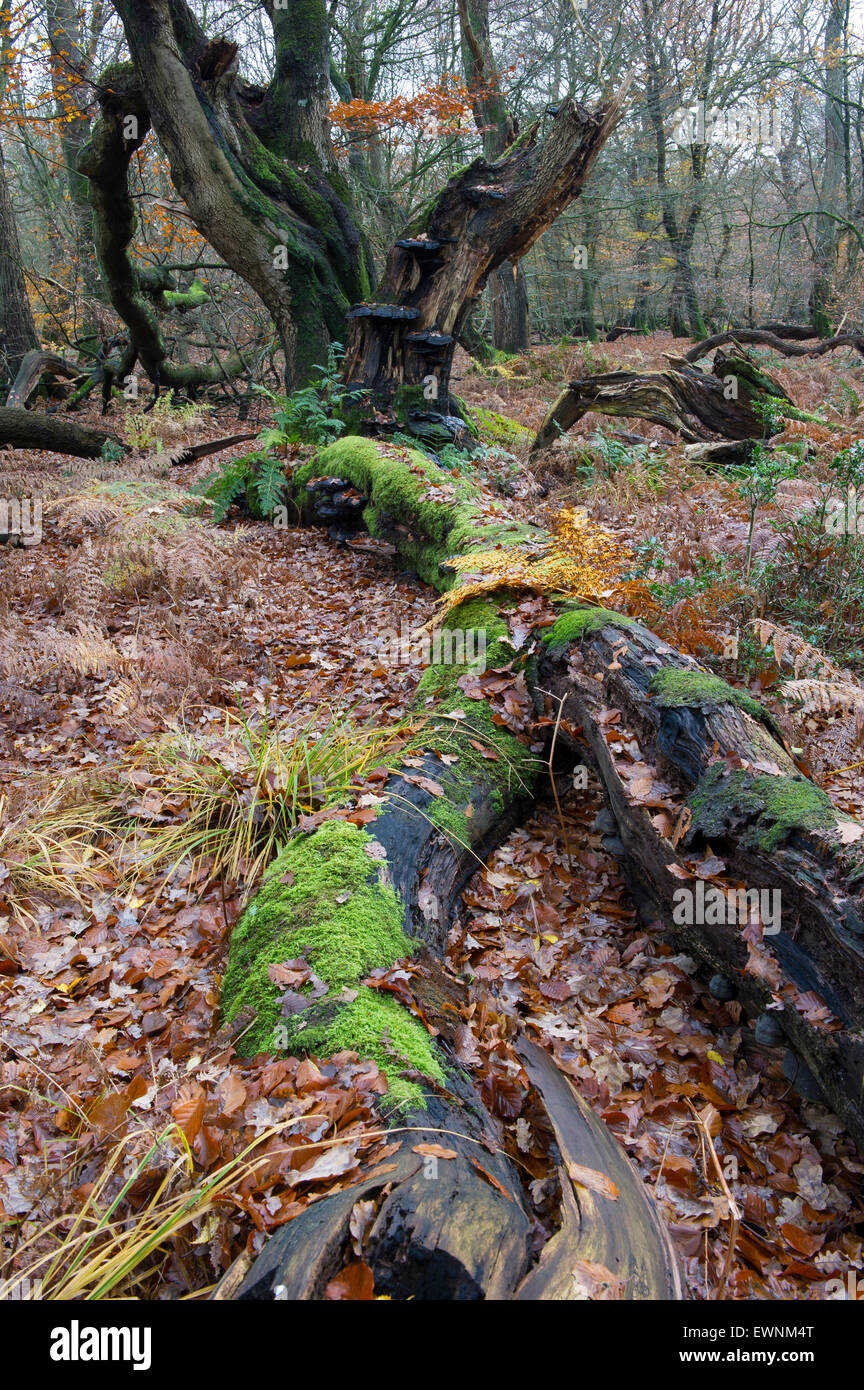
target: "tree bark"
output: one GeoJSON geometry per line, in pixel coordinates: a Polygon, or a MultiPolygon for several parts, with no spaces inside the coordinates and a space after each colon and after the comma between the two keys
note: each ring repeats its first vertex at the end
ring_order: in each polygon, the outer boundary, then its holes
{"type": "Polygon", "coordinates": [[[21,261],[21,253],[16,221],[8,186],[2,149],[0,147],[0,380],[13,380],[25,355],[40,346],[28,297],[21,261]]]}
{"type": "Polygon", "coordinates": [[[580,194],[595,159],[621,116],[624,91],[593,115],[573,101],[563,103],[544,141],[535,125],[494,164],[481,157],[456,175],[392,250],[373,300],[352,310],[353,321],[345,361],[345,381],[370,391],[377,403],[389,404],[400,387],[413,388],[414,400],[421,399],[424,380],[432,378],[440,410],[447,407],[453,348],[492,270],[523,255],[570,202],[580,194]]]}
{"type": "Polygon", "coordinates": [[[664,426],[692,444],[719,436],[734,440],[761,439],[767,434],[765,422],[752,405],[770,396],[781,404],[792,405],[781,385],[743,354],[725,355],[718,351],[710,374],[704,373],[682,358],[672,358],[668,371],[647,373],[622,371],[603,374],[570,383],[551,408],[532,445],[532,452],[549,447],[590,411],[611,416],[642,418],[664,426]]]}
{"type": "Polygon", "coordinates": [[[366,244],[354,221],[343,180],[330,165],[321,83],[318,69],[326,53],[327,8],[323,0],[296,0],[272,8],[278,63],[266,93],[245,87],[237,73],[237,46],[224,38],[209,42],[184,0],[117,0],[144,108],[169,162],[172,178],[197,228],[236,273],[256,292],[272,315],[285,355],[287,389],[307,380],[333,340],[343,338],[346,308],[369,294],[371,265],[366,244]]]}
{"type": "Polygon", "coordinates": [[[47,450],[87,458],[99,458],[106,443],[126,449],[116,437],[78,424],[32,411],[4,407],[0,407],[0,444],[20,448],[47,450]]]}

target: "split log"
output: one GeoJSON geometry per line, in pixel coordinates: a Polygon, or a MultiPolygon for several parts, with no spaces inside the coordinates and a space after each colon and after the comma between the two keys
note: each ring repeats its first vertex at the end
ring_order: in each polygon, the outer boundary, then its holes
{"type": "MultiPolygon", "coordinates": [[[[281,1284],[291,1299],[318,1299],[350,1250],[348,1223],[354,1202],[365,1196],[380,1203],[364,1251],[378,1291],[394,1298],[510,1299],[532,1267],[532,1226],[517,1172],[502,1149],[500,1129],[457,1059],[456,1030],[462,1019],[462,988],[439,965],[464,885],[489,853],[527,813],[542,766],[535,752],[490,718],[488,703],[460,689],[457,681],[475,670],[472,643],[465,644],[454,662],[430,668],[416,702],[429,721],[422,738],[429,752],[389,778],[377,816],[366,828],[326,822],[303,842],[291,841],[233,932],[222,1005],[228,1023],[255,1000],[254,1022],[243,1037],[246,1049],[273,1051],[281,990],[269,983],[269,961],[301,955],[296,930],[299,922],[310,963],[331,989],[308,1002],[294,999],[281,1047],[323,1055],[348,1045],[372,992],[361,976],[348,995],[332,986],[326,952],[308,936],[310,919],[334,933],[342,920],[356,945],[364,930],[361,916],[352,930],[357,901],[385,928],[395,911],[404,936],[421,944],[410,985],[425,1017],[437,1031],[433,1051],[421,1023],[409,1017],[391,1027],[402,1048],[375,1043],[367,1022],[358,1050],[383,1047],[390,1086],[412,1084],[407,1113],[395,1115],[396,1132],[409,1128],[392,1170],[312,1206],[272,1237],[238,1291],[239,1298],[268,1299],[281,1284]],[[425,1140],[455,1151],[431,1179],[413,1145],[425,1140]],[[408,1020],[421,1037],[412,1042],[404,1032],[408,1020]],[[427,1056],[425,1075],[415,1057],[427,1056]]],[[[428,486],[452,480],[421,455],[386,449],[370,440],[343,439],[295,476],[299,500],[314,508],[319,497],[329,497],[339,473],[343,488],[364,486],[374,533],[397,536],[402,553],[418,563],[408,530],[416,532],[428,486]]],[[[574,1227],[571,1194],[556,1245],[576,1261],[590,1250],[606,1252],[612,1277],[626,1299],[680,1297],[676,1262],[645,1190],[630,1171],[627,1202],[581,1203],[574,1227]]],[[[563,1089],[549,1107],[549,1127],[566,1131],[571,1148],[604,1164],[614,1154],[618,1176],[630,1170],[599,1116],[563,1089]]],[[[555,1261],[533,1273],[530,1298],[577,1298],[580,1290],[555,1261]]],[[[490,527],[488,502],[479,509],[468,487],[445,514],[445,526],[466,525],[475,537],[490,527]]],[[[534,1059],[541,1105],[551,1086],[534,1059]]],[[[439,588],[453,582],[430,554],[439,588]]],[[[505,659],[505,646],[493,645],[487,663],[505,659]]],[[[502,535],[518,524],[502,515],[496,529],[502,535]]]]}
{"type": "Polygon", "coordinates": [[[769,719],[748,696],[701,672],[695,661],[679,654],[640,625],[599,613],[572,645],[550,650],[539,665],[540,686],[564,699],[565,717],[580,727],[589,745],[625,850],[624,866],[635,895],[712,973],[722,974],[751,1017],[770,1013],[855,1141],[864,1148],[864,862],[860,826],[835,810],[828,797],[801,774],[769,719]],[[701,856],[708,845],[725,864],[728,881],[745,889],[780,893],[780,928],[761,937],[734,922],[684,923],[675,921],[676,891],[699,882],[685,861],[701,856]],[[653,823],[651,809],[631,804],[608,749],[602,715],[609,706],[621,710],[625,724],[638,739],[643,758],[685,798],[690,820],[677,845],[653,823]],[[560,656],[569,649],[571,660],[563,665],[560,656]]]}
{"type": "MultiPolygon", "coordinates": [[[[487,854],[528,811],[522,788],[515,783],[511,796],[495,797],[492,781],[481,773],[459,793],[470,798],[475,813],[464,820],[465,844],[458,843],[430,818],[430,791],[396,774],[383,791],[389,804],[372,826],[377,859],[404,906],[406,931],[424,943],[411,983],[426,1019],[437,1030],[436,1045],[444,1063],[445,1084],[425,1091],[425,1107],[397,1116],[393,1137],[403,1141],[394,1163],[344,1192],[316,1203],[274,1234],[235,1294],[242,1300],[272,1300],[276,1286],[288,1300],[316,1300],[350,1257],[350,1215],[357,1200],[376,1200],[377,1212],[364,1246],[364,1259],[373,1271],[376,1293],[397,1299],[477,1300],[577,1298],[580,1290],[568,1271],[580,1259],[596,1259],[608,1268],[622,1297],[632,1299],[682,1298],[677,1261],[649,1196],[601,1119],[569,1091],[550,1059],[527,1052],[528,1076],[536,1083],[565,1157],[602,1170],[619,1189],[621,1201],[603,1202],[580,1190],[577,1202],[564,1174],[565,1217],[549,1261],[534,1268],[527,1286],[522,1283],[531,1266],[532,1226],[516,1169],[502,1150],[502,1134],[456,1057],[456,1032],[465,1002],[464,986],[445,973],[432,953],[442,955],[463,887],[487,854]],[[430,1170],[414,1146],[432,1143],[452,1152],[430,1170]]],[[[332,1007],[326,998],[304,1010],[311,1031],[332,1007]]],[[[419,778],[441,777],[441,763],[431,755],[419,778]]],[[[440,727],[433,736],[438,744],[447,736],[440,727]]]]}
{"type": "Polygon", "coordinates": [[[43,376],[60,376],[75,380],[87,374],[78,365],[71,363],[54,353],[43,351],[31,351],[23,358],[17,374],[7,397],[6,406],[10,408],[23,408],[43,376]]]}
{"type": "Polygon", "coordinates": [[[719,437],[734,440],[762,439],[766,433],[766,424],[753,403],[772,397],[791,406],[790,398],[781,384],[741,350],[728,355],[717,352],[709,375],[682,358],[669,357],[670,367],[662,372],[615,371],[571,382],[554,403],[532,444],[532,452],[549,447],[589,412],[616,417],[642,418],[669,429],[691,444],[719,437]]]}
{"type": "MultiPolygon", "coordinates": [[[[631,620],[585,605],[562,609],[554,628],[535,635],[521,674],[539,710],[562,709],[561,733],[596,769],[615,819],[636,904],[736,993],[748,1017],[773,1019],[856,1141],[864,1144],[864,876],[858,827],[801,775],[767,713],[745,693],[732,689],[631,620]],[[766,920],[681,921],[678,911],[681,884],[705,886],[694,867],[709,846],[719,862],[711,872],[732,890],[781,892],[776,932],[763,932],[766,920]],[[618,708],[643,757],[686,803],[676,831],[644,805],[631,803],[606,739],[609,708],[618,708]]],[[[418,693],[418,706],[430,714],[430,754],[421,768],[404,769],[388,784],[392,795],[366,832],[376,841],[369,857],[382,867],[380,917],[395,899],[405,931],[424,943],[414,997],[437,1029],[444,1078],[421,1077],[427,1109],[411,1109],[403,1121],[442,1143],[441,1128],[456,1134],[443,1141],[458,1153],[439,1188],[420,1176],[411,1145],[403,1145],[397,1170],[315,1204],[272,1238],[241,1288],[240,1297],[267,1298],[280,1282],[298,1299],[318,1298],[347,1255],[350,1206],[366,1191],[380,1201],[367,1250],[379,1290],[395,1297],[552,1299],[576,1295],[566,1276],[585,1257],[609,1269],[627,1297],[675,1297],[679,1287],[668,1243],[644,1191],[594,1116],[529,1048],[523,1055],[526,1071],[541,1094],[562,1152],[591,1157],[629,1197],[616,1212],[565,1187],[562,1225],[530,1270],[526,1260],[526,1210],[514,1172],[502,1152],[484,1152],[479,1163],[501,1183],[477,1187],[472,1149],[495,1142],[495,1126],[456,1061],[452,1030],[459,1017],[457,988],[426,951],[440,953],[465,877],[521,815],[542,764],[515,736],[491,722],[488,703],[459,686],[457,669],[432,668],[418,693]],[[455,765],[438,762],[448,720],[458,749],[455,765]],[[496,752],[495,762],[470,758],[478,739],[496,752]]],[[[522,545],[541,531],[520,526],[489,500],[485,506],[425,457],[348,437],[331,446],[294,478],[299,498],[314,502],[319,486],[355,489],[364,496],[366,523],[441,590],[455,582],[446,555],[479,544],[522,545]],[[449,489],[430,509],[430,486],[449,489]]],[[[496,670],[513,663],[512,648],[494,638],[499,613],[470,596],[448,616],[448,625],[486,623],[494,639],[485,664],[496,670]]],[[[241,922],[232,938],[228,976],[236,1009],[262,969],[246,952],[251,930],[241,922]]],[[[284,936],[285,959],[296,955],[290,934],[305,912],[294,901],[274,916],[267,886],[254,902],[284,936]]],[[[336,1010],[355,1007],[332,996],[310,1001],[308,1039],[323,1038],[336,1010]]],[[[300,852],[289,845],[272,876],[296,895],[300,852]]],[[[331,877],[341,890],[347,877],[335,862],[331,877]]],[[[264,935],[265,960],[274,960],[273,939],[264,935]]],[[[335,833],[323,825],[306,843],[335,833]]]]}
{"type": "Polygon", "coordinates": [[[27,410],[0,407],[0,446],[7,445],[18,448],[45,450],[87,458],[99,458],[105,445],[110,443],[121,449],[126,448],[116,436],[89,428],[70,421],[27,410]]]}

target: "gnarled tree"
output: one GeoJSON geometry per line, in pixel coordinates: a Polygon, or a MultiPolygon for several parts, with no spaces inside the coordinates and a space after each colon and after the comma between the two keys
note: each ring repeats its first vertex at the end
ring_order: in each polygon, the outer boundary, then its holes
{"type": "Polygon", "coordinates": [[[582,188],[592,164],[620,116],[622,95],[595,114],[571,101],[563,103],[544,140],[535,124],[497,160],[476,159],[418,214],[407,235],[394,245],[372,303],[372,262],[331,147],[328,116],[328,13],[324,0],[290,0],[283,6],[265,0],[275,39],[275,64],[267,88],[249,86],[239,74],[237,45],[224,38],[208,39],[185,0],[117,0],[135,72],[113,72],[104,86],[125,96],[113,101],[112,116],[122,134],[127,115],[149,121],[169,162],[172,178],[198,230],[259,296],[271,314],[284,349],[289,388],[304,380],[330,341],[344,338],[346,314],[354,315],[346,362],[347,378],[389,400],[399,385],[418,386],[432,374],[445,401],[453,348],[491,271],[522,256],[582,188]]]}

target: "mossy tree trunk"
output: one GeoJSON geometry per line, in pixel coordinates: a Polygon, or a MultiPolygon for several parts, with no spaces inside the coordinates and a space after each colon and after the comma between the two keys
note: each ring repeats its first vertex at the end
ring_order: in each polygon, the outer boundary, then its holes
{"type": "Polygon", "coordinates": [[[246,364],[239,352],[214,363],[172,363],[155,307],[194,308],[207,301],[206,293],[198,281],[185,294],[173,291],[168,272],[138,270],[130,251],[138,220],[129,184],[129,166],[150,131],[149,112],[134,69],[122,64],[103,74],[99,93],[100,116],[78,158],[79,174],[87,179],[93,219],[93,237],[100,269],[113,306],[129,331],[129,347],[118,360],[103,364],[103,398],[107,403],[114,382],[128,375],[138,360],[157,389],[161,387],[190,388],[214,383],[241,372],[246,364]]]}
{"type": "Polygon", "coordinates": [[[277,54],[272,80],[265,90],[251,87],[239,78],[237,45],[222,37],[209,41],[185,0],[118,0],[116,7],[123,22],[137,83],[115,70],[101,85],[123,90],[141,109],[115,109],[121,133],[128,114],[151,124],[170,165],[172,179],[200,233],[261,298],[270,313],[284,349],[286,383],[290,389],[307,378],[331,341],[343,337],[346,309],[369,293],[371,264],[365,242],[355,222],[343,182],[332,164],[326,118],[328,13],[324,0],[290,0],[286,6],[269,5],[277,54]]]}

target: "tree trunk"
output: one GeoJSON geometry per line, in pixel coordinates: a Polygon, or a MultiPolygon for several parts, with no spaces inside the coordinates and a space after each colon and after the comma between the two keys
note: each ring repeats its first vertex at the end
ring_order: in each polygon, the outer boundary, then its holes
{"type": "Polygon", "coordinates": [[[39,343],[22,269],[20,245],[14,211],[9,192],[2,149],[0,147],[0,382],[14,378],[26,353],[39,348],[39,343]]]}
{"type": "Polygon", "coordinates": [[[440,409],[449,410],[449,379],[455,342],[491,272],[505,262],[520,258],[582,189],[596,157],[620,118],[624,91],[593,115],[572,101],[563,104],[542,144],[535,125],[494,164],[481,157],[456,175],[393,248],[372,302],[354,307],[345,364],[345,381],[372,392],[375,402],[386,406],[400,390],[400,400],[423,406],[423,384],[440,409]]]}
{"type": "Polygon", "coordinates": [[[122,450],[126,447],[113,435],[94,430],[69,421],[22,409],[0,407],[0,444],[19,448],[47,450],[87,458],[100,458],[104,445],[110,443],[122,450]]]}
{"type": "Polygon", "coordinates": [[[493,343],[496,350],[515,355],[527,351],[530,345],[530,334],[527,289],[521,264],[507,261],[493,271],[489,280],[489,288],[493,328],[493,343]]]}
{"type": "Polygon", "coordinates": [[[343,179],[332,166],[326,123],[326,68],[328,12],[324,0],[296,0],[270,7],[278,56],[273,78],[265,93],[245,85],[237,74],[237,46],[224,38],[209,42],[184,0],[117,0],[144,108],[169,162],[172,179],[196,227],[235,272],[257,293],[271,314],[284,351],[286,384],[289,389],[309,378],[326,353],[329,342],[343,337],[345,311],[370,293],[371,260],[349,206],[343,179]]]}
{"type": "MultiPolygon", "coordinates": [[[[825,70],[824,125],[825,156],[820,189],[820,205],[828,214],[837,213],[844,164],[843,63],[838,54],[847,21],[845,0],[827,0],[828,11],[823,46],[825,70]]],[[[815,241],[813,252],[814,278],[809,305],[811,319],[819,337],[828,337],[831,331],[829,311],[837,253],[837,225],[831,215],[817,217],[815,241]]]]}
{"type": "MultiPolygon", "coordinates": [[[[508,110],[500,85],[492,51],[488,0],[458,0],[464,75],[471,92],[475,122],[481,137],[485,156],[491,160],[498,159],[516,138],[517,126],[508,110]]],[[[529,306],[526,281],[520,264],[506,262],[492,271],[489,284],[493,329],[493,345],[496,350],[512,354],[526,351],[530,344],[529,306]]]]}

